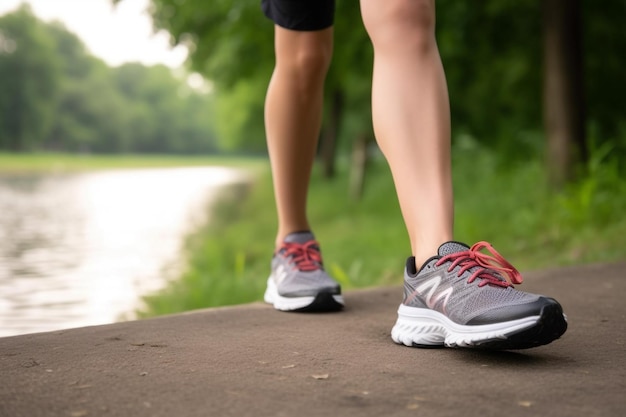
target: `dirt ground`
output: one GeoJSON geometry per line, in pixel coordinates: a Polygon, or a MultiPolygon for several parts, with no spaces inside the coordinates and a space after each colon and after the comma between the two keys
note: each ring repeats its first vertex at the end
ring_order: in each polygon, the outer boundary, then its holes
{"type": "Polygon", "coordinates": [[[526,273],[521,289],[553,296],[561,302],[568,316],[569,328],[563,337],[549,345],[524,351],[495,352],[461,349],[418,349],[395,345],[389,335],[401,296],[400,287],[347,292],[344,312],[318,315],[277,312],[267,305],[257,304],[206,310],[151,319],[46,333],[0,338],[0,417],[101,416],[139,417],[168,416],[188,417],[195,416],[467,416],[626,416],[626,368],[625,331],[626,262],[526,273]]]}

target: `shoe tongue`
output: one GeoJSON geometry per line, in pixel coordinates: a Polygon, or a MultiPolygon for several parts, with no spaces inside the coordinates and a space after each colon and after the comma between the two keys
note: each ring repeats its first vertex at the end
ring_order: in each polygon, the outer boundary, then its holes
{"type": "Polygon", "coordinates": [[[296,243],[303,244],[307,242],[315,239],[314,235],[310,232],[308,231],[304,231],[302,232],[295,232],[290,234],[285,237],[284,242],[291,243],[296,243]]]}
{"type": "Polygon", "coordinates": [[[451,241],[443,244],[439,247],[438,251],[438,255],[441,257],[455,253],[462,252],[469,250],[469,246],[459,242],[451,241]]]}

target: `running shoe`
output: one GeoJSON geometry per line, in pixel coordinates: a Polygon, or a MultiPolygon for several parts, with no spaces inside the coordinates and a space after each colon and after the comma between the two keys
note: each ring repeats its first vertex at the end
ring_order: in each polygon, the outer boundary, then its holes
{"type": "Polygon", "coordinates": [[[480,242],[470,247],[462,243],[451,241],[439,246],[438,255],[431,258],[417,271],[413,256],[407,260],[404,284],[404,299],[398,310],[398,319],[392,330],[391,335],[394,342],[415,347],[432,347],[436,346],[482,348],[500,350],[509,350],[530,348],[547,344],[559,338],[567,330],[567,322],[560,304],[555,299],[516,290],[512,285],[523,283],[519,272],[508,262],[487,242],[480,242]],[[492,255],[480,251],[486,248],[492,255]]]}
{"type": "Polygon", "coordinates": [[[265,302],[273,305],[277,310],[286,311],[313,312],[337,311],[343,308],[344,302],[341,293],[340,285],[327,274],[324,269],[319,245],[311,232],[298,232],[287,235],[281,247],[275,252],[272,260],[271,271],[264,297],[265,302]]]}

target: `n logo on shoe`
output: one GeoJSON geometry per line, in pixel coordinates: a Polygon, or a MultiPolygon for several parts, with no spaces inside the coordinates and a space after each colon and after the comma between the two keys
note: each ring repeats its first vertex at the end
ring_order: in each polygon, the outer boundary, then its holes
{"type": "Polygon", "coordinates": [[[442,281],[442,277],[438,275],[426,281],[416,288],[416,293],[423,297],[426,304],[429,308],[434,310],[436,305],[438,305],[441,301],[441,310],[445,313],[448,301],[453,291],[452,286],[442,291],[437,292],[442,281]]]}
{"type": "Polygon", "coordinates": [[[277,285],[281,283],[287,276],[288,275],[287,271],[283,265],[279,265],[276,269],[275,276],[275,281],[277,285]]]}

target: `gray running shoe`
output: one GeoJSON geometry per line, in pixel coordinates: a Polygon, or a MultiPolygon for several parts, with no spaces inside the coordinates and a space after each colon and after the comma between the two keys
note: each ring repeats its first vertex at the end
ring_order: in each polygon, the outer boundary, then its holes
{"type": "Polygon", "coordinates": [[[264,297],[265,302],[273,305],[277,310],[307,312],[336,311],[343,308],[344,303],[339,284],[335,281],[324,271],[320,249],[312,233],[308,232],[296,232],[287,236],[283,244],[276,252],[272,260],[271,271],[264,297]]]}
{"type": "Polygon", "coordinates": [[[438,255],[427,260],[418,272],[414,258],[409,258],[405,269],[404,300],[398,310],[398,319],[391,332],[392,339],[397,343],[417,347],[470,347],[505,350],[529,348],[547,344],[559,338],[567,330],[567,322],[559,303],[551,298],[519,291],[513,288],[513,284],[521,284],[522,278],[519,272],[486,242],[479,242],[470,248],[464,244],[456,242],[447,242],[440,246],[438,255]],[[493,256],[479,252],[486,247],[493,256]],[[508,276],[510,282],[503,277],[508,276]]]}

